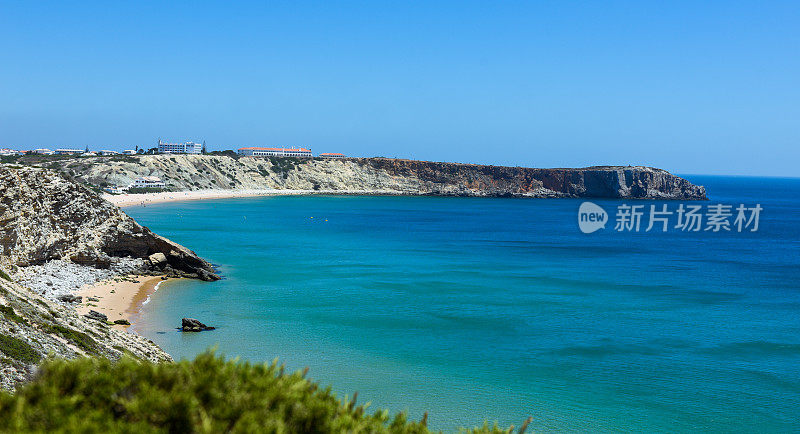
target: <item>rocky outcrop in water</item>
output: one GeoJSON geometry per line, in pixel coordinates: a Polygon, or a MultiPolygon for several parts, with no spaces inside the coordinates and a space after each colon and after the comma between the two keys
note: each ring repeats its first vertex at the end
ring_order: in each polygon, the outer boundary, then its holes
{"type": "Polygon", "coordinates": [[[39,168],[11,166],[0,166],[0,265],[10,268],[38,265],[55,260],[61,260],[102,269],[111,267],[120,258],[139,258],[142,265],[162,271],[168,269],[206,280],[218,279],[211,265],[190,250],[154,233],[137,223],[123,212],[83,185],[64,178],[56,172],[39,168]],[[166,260],[153,264],[149,258],[158,253],[166,260]]]}
{"type": "Polygon", "coordinates": [[[206,325],[198,320],[193,318],[182,318],[182,322],[181,329],[184,332],[195,332],[215,330],[215,327],[211,327],[206,325]]]}
{"type": "Polygon", "coordinates": [[[375,193],[388,194],[548,198],[555,197],[706,200],[705,189],[664,170],[638,166],[604,166],[574,169],[543,169],[432,162],[382,158],[314,159],[239,157],[202,155],[143,155],[137,156],[84,158],[59,161],[50,164],[83,183],[99,187],[126,186],[139,176],[159,176],[171,190],[230,189],[282,189],[348,193],[375,193]]]}

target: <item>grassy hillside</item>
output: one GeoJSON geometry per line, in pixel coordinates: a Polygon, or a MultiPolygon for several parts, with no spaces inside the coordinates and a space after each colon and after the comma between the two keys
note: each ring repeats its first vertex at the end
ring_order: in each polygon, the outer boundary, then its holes
{"type": "MultiPolygon", "coordinates": [[[[0,393],[0,431],[7,432],[203,432],[338,433],[342,432],[397,433],[428,433],[424,419],[419,422],[410,422],[402,412],[391,419],[387,411],[369,412],[353,400],[339,401],[329,389],[323,389],[305,378],[305,373],[286,374],[277,363],[258,365],[232,361],[208,353],[199,356],[193,361],[157,364],[124,358],[115,363],[103,358],[88,358],[46,361],[35,379],[17,390],[15,394],[0,393]]],[[[513,428],[502,430],[487,425],[468,432],[510,432],[513,428]]]]}

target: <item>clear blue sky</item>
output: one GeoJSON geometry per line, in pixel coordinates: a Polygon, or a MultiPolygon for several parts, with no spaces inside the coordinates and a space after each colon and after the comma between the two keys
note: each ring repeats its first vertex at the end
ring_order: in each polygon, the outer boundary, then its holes
{"type": "Polygon", "coordinates": [[[251,145],[305,145],[317,152],[545,167],[582,166],[596,164],[645,164],[683,173],[800,176],[800,2],[723,1],[625,2],[489,2],[337,2],[9,2],[0,0],[0,146],[63,146],[119,149],[153,144],[158,137],[173,140],[206,140],[211,150],[251,145]]]}

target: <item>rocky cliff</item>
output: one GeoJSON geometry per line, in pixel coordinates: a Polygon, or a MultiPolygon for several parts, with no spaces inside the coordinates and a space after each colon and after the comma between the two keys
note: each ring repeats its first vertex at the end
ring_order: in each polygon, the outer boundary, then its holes
{"type": "Polygon", "coordinates": [[[172,359],[150,341],[137,335],[114,329],[102,315],[79,316],[71,305],[57,302],[60,295],[69,294],[71,284],[76,287],[113,276],[129,274],[166,273],[210,280],[217,279],[212,266],[191,251],[151,232],[85,186],[66,179],[54,171],[31,167],[0,165],[0,387],[9,389],[34,375],[38,361],[50,356],[72,358],[91,354],[117,360],[124,352],[150,361],[163,361],[172,359]],[[62,292],[52,290],[65,285],[62,292]]]}
{"type": "Polygon", "coordinates": [[[660,169],[637,166],[608,166],[571,169],[541,169],[375,158],[322,159],[264,158],[199,155],[145,155],[141,156],[77,158],[51,163],[53,167],[86,184],[99,187],[126,186],[139,176],[159,176],[173,190],[226,189],[273,189],[316,190],[328,192],[377,192],[393,194],[516,197],[557,197],[706,200],[705,189],[660,169]]]}
{"type": "Polygon", "coordinates": [[[35,373],[38,361],[51,356],[70,358],[92,355],[104,357],[115,360],[127,352],[142,360],[159,361],[168,361],[172,358],[150,341],[140,336],[114,329],[106,323],[79,316],[74,309],[46,299],[13,282],[4,273],[0,279],[0,388],[11,390],[19,382],[27,380],[35,373]]]}
{"type": "Polygon", "coordinates": [[[53,260],[65,260],[98,268],[108,268],[116,258],[141,258],[144,264],[159,271],[171,270],[206,280],[217,280],[212,266],[190,250],[156,234],[138,224],[118,208],[103,199],[96,193],[47,169],[13,166],[0,166],[0,265],[6,269],[41,264],[53,260]]]}

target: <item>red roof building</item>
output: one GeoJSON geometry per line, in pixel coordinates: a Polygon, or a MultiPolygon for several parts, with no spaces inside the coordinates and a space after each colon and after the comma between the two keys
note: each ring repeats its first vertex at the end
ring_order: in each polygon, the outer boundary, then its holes
{"type": "Polygon", "coordinates": [[[289,157],[311,157],[312,155],[311,150],[304,148],[288,148],[266,147],[245,147],[238,149],[237,154],[245,156],[266,156],[289,157]]]}

